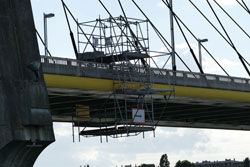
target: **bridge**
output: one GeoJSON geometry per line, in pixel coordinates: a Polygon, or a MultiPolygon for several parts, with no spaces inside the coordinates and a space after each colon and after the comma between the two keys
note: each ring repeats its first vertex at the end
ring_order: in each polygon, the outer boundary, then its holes
{"type": "MultiPolygon", "coordinates": [[[[217,75],[195,73],[180,71],[175,72],[175,95],[171,97],[161,118],[159,116],[166,101],[164,98],[164,93],[157,93],[153,95],[155,106],[155,119],[159,122],[158,126],[188,127],[201,128],[231,129],[244,130],[250,130],[249,112],[250,92],[250,80],[245,78],[230,77],[217,75]]],[[[102,115],[104,108],[98,108],[108,100],[113,101],[108,95],[112,93],[113,85],[113,68],[122,70],[122,66],[110,67],[109,64],[81,61],[73,59],[60,58],[42,57],[42,66],[49,96],[51,110],[53,121],[64,122],[72,122],[72,111],[76,105],[86,105],[90,107],[90,119],[81,122],[87,126],[101,126],[105,125],[105,119],[111,124],[116,122],[111,116],[107,118],[102,115]],[[99,124],[101,120],[102,124],[99,124]]],[[[154,80],[153,88],[158,89],[167,89],[169,86],[165,79],[166,78],[173,81],[173,71],[164,69],[160,70],[156,68],[151,68],[153,81],[154,80]]],[[[167,96],[169,93],[165,93],[167,96]]]]}
{"type": "MultiPolygon", "coordinates": [[[[40,56],[30,1],[8,0],[1,0],[0,5],[0,115],[0,167],[27,167],[32,166],[39,155],[46,147],[54,141],[53,122],[72,122],[73,127],[78,127],[78,135],[87,136],[111,136],[115,137],[135,135],[149,131],[155,131],[156,126],[187,127],[244,130],[250,130],[250,80],[245,78],[205,74],[190,45],[189,48],[201,73],[176,71],[175,56],[180,56],[175,52],[173,38],[171,46],[167,41],[142,11],[147,20],[130,20],[123,11],[124,16],[114,17],[110,14],[110,19],[98,19],[93,22],[77,23],[78,29],[77,37],[84,36],[87,40],[77,42],[86,44],[83,50],[76,46],[71,30],[70,31],[76,59],[71,59],[40,56]],[[172,49],[167,53],[158,53],[172,56],[173,70],[151,66],[151,57],[149,47],[149,37],[139,33],[139,24],[151,25],[167,49],[172,49]],[[86,24],[100,22],[98,34],[89,33],[83,32],[81,26],[97,27],[86,24]],[[110,28],[109,33],[103,33],[102,29],[110,28]],[[114,32],[120,29],[121,37],[114,32]],[[86,130],[86,127],[90,127],[95,130],[86,130]],[[116,40],[116,44],[112,44],[112,40],[116,40]],[[108,22],[110,26],[104,25],[108,22]],[[92,49],[90,53],[88,46],[92,49]]],[[[249,75],[248,63],[230,40],[225,39],[238,55],[242,64],[249,75]]],[[[164,1],[170,11],[172,26],[171,31],[173,36],[173,19],[183,24],[172,10],[172,5],[164,1]]],[[[72,14],[63,2],[65,14],[72,14]]],[[[184,32],[183,35],[187,44],[189,44],[184,32]]],[[[132,0],[138,8],[140,7],[132,0]]]]}

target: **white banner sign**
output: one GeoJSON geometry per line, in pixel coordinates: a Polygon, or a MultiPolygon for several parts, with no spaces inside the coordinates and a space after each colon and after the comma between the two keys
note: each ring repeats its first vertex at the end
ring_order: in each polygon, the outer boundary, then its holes
{"type": "Polygon", "coordinates": [[[145,123],[145,110],[143,109],[136,108],[132,108],[132,117],[133,123],[145,123]]]}

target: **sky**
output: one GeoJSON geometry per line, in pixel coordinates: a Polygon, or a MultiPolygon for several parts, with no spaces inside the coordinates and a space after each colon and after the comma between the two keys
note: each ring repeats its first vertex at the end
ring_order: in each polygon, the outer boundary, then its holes
{"type": "MultiPolygon", "coordinates": [[[[176,128],[157,128],[155,139],[151,133],[147,133],[145,139],[141,136],[128,138],[116,139],[109,139],[108,143],[105,142],[101,143],[99,138],[82,138],[80,142],[72,143],[72,132],[70,124],[54,123],[54,127],[56,138],[56,142],[50,145],[39,157],[35,164],[36,167],[48,167],[53,166],[68,167],[70,166],[75,167],[86,164],[96,167],[113,167],[117,165],[151,163],[158,164],[162,154],[167,153],[170,161],[170,166],[173,167],[177,160],[182,160],[187,159],[194,162],[205,160],[222,160],[226,158],[241,160],[249,156],[250,140],[250,133],[243,131],[216,130],[198,129],[176,128]]],[[[209,42],[203,43],[207,48],[228,72],[231,76],[248,77],[235,53],[210,26],[186,0],[179,1],[174,1],[174,9],[177,14],[187,25],[199,39],[207,38],[209,42]]],[[[74,58],[74,54],[70,40],[68,29],[60,0],[31,0],[36,27],[39,33],[43,36],[43,13],[55,13],[55,17],[48,19],[48,37],[49,49],[53,56],[60,57],[74,58]]],[[[169,15],[169,11],[160,0],[135,0],[169,42],[170,40],[169,15]]],[[[107,19],[108,15],[98,2],[97,0],[65,0],[65,2],[79,21],[85,21],[94,20],[100,16],[107,19]]],[[[250,62],[250,55],[249,38],[239,30],[225,14],[210,0],[226,28],[239,52],[250,62]]],[[[250,28],[249,15],[237,4],[235,0],[217,0],[249,34],[250,28]]],[[[199,71],[193,60],[186,44],[176,24],[175,25],[175,36],[176,50],[193,71],[199,71]]],[[[203,66],[205,73],[209,73],[225,75],[212,60],[203,49],[203,66]]],[[[205,1],[193,0],[198,7],[204,12],[220,31],[222,30],[205,1]]],[[[128,16],[144,19],[143,15],[137,10],[130,0],[123,0],[124,8],[128,16]]],[[[150,35],[150,49],[158,51],[164,51],[166,50],[151,28],[150,35]]],[[[118,16],[122,14],[116,0],[103,0],[103,1],[113,15],[118,16]]],[[[189,41],[196,54],[198,51],[198,43],[185,31],[189,41]]],[[[179,60],[177,60],[177,70],[186,70],[179,60]]],[[[156,58],[156,62],[160,65],[164,64],[164,58],[156,58]]],[[[74,33],[76,33],[76,28],[72,20],[70,20],[74,33]]],[[[44,55],[44,49],[40,42],[40,53],[44,55]]],[[[250,0],[245,1],[250,7],[250,0]]],[[[170,63],[166,68],[171,68],[170,63]]]]}

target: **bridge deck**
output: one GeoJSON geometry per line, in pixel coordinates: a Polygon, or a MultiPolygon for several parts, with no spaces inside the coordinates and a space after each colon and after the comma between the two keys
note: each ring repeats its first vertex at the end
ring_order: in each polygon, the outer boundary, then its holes
{"type": "MultiPolygon", "coordinates": [[[[250,129],[250,80],[243,78],[221,76],[208,74],[202,75],[197,73],[193,73],[178,71],[176,75],[175,97],[172,97],[169,103],[163,119],[159,120],[160,125],[165,126],[205,127],[210,128],[239,129],[250,129]]],[[[59,58],[55,58],[54,61],[50,58],[42,58],[44,75],[50,97],[52,113],[54,117],[54,121],[72,121],[70,115],[72,106],[79,103],[87,105],[100,112],[92,113],[92,120],[85,124],[96,126],[95,122],[99,122],[95,118],[100,117],[101,109],[96,109],[95,105],[107,100],[109,94],[113,88],[113,79],[112,70],[110,66],[106,64],[87,62],[80,62],[75,60],[59,58]]],[[[159,70],[152,67],[154,82],[153,89],[171,89],[166,79],[172,84],[173,78],[173,72],[168,70],[159,70]]],[[[156,104],[156,112],[158,106],[158,116],[165,102],[162,94],[154,95],[154,99],[156,104]]],[[[110,116],[110,121],[112,125],[112,116],[110,116]]],[[[111,67],[113,68],[121,68],[119,67],[111,67]]]]}

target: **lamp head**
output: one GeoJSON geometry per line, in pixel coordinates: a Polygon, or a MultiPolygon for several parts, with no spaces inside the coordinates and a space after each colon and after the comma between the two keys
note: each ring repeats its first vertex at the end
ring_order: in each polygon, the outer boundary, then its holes
{"type": "Polygon", "coordinates": [[[208,42],[208,39],[198,39],[198,42],[208,42]]]}
{"type": "Polygon", "coordinates": [[[44,17],[47,18],[51,18],[55,16],[55,14],[53,13],[45,14],[44,12],[44,17]]]}

